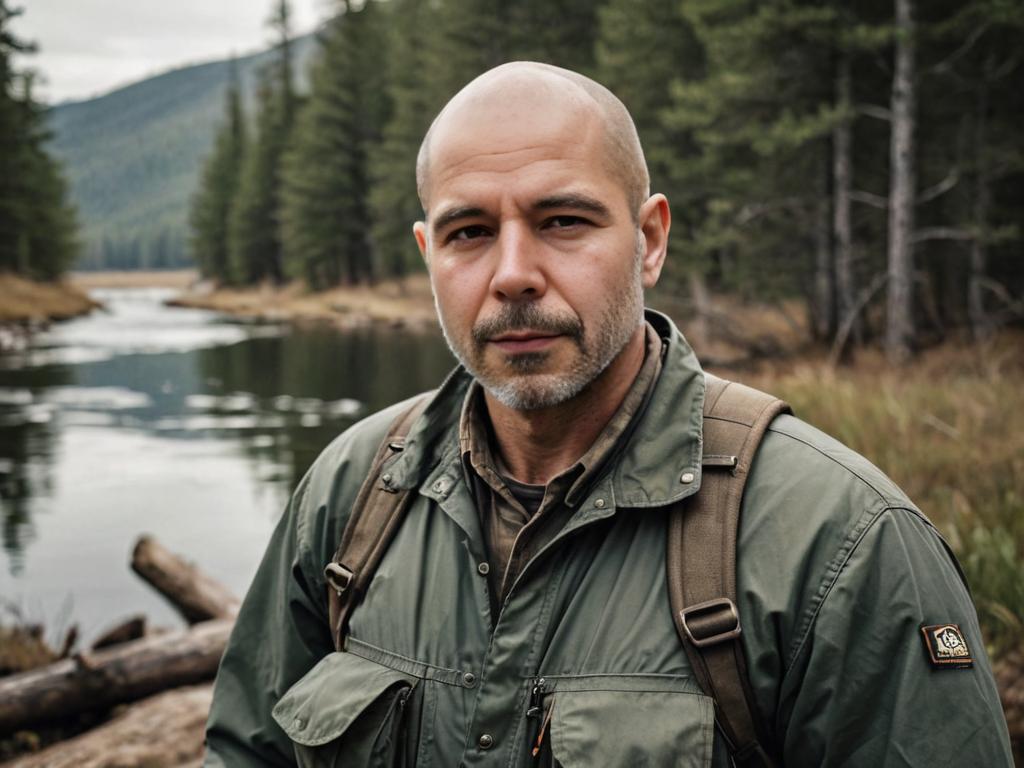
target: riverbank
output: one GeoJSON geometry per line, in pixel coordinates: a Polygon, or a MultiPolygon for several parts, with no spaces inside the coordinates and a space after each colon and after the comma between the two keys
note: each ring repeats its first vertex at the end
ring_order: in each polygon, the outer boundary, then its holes
{"type": "Polygon", "coordinates": [[[0,327],[7,325],[40,325],[52,321],[64,320],[86,314],[102,305],[89,297],[84,290],[68,280],[51,283],[38,282],[11,274],[0,274],[0,327]]]}
{"type": "Polygon", "coordinates": [[[183,291],[187,290],[199,281],[198,271],[193,269],[173,270],[98,271],[94,272],[72,272],[69,276],[70,282],[77,287],[87,291],[98,289],[121,288],[167,288],[183,291]]]}
{"type": "Polygon", "coordinates": [[[373,286],[342,286],[321,292],[309,293],[299,282],[277,287],[267,283],[257,287],[236,289],[199,284],[169,302],[171,306],[207,309],[245,318],[279,321],[326,321],[343,328],[359,327],[376,323],[417,330],[437,328],[433,299],[427,274],[415,274],[402,279],[381,281],[373,286]]]}

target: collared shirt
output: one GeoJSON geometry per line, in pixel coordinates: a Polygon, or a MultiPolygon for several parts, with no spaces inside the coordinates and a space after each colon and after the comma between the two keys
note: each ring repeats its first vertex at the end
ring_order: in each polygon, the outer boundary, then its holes
{"type": "Polygon", "coordinates": [[[474,381],[466,395],[460,421],[460,445],[464,467],[474,495],[487,548],[490,568],[488,579],[495,602],[501,602],[524,565],[555,535],[571,514],[576,503],[586,492],[630,429],[636,414],[641,411],[660,372],[662,356],[662,340],[649,322],[646,326],[646,344],[644,360],[635,379],[619,407],[592,445],[578,461],[550,480],[546,486],[531,486],[514,480],[493,448],[493,431],[487,414],[481,385],[474,381]],[[528,510],[523,501],[535,510],[528,510]]]}

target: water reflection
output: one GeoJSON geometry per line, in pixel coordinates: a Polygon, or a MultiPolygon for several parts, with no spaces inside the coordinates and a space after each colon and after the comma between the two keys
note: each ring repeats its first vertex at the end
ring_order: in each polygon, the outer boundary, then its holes
{"type": "Polygon", "coordinates": [[[291,329],[283,325],[243,325],[206,312],[165,308],[165,291],[129,289],[98,292],[108,311],[57,327],[18,352],[0,357],[0,511],[3,551],[0,561],[0,595],[20,602],[36,619],[49,620],[68,598],[86,636],[127,613],[144,610],[159,621],[173,622],[173,613],[126,571],[125,564],[132,542],[141,532],[152,532],[240,592],[245,589],[286,496],[322,448],[343,429],[367,413],[439,383],[453,363],[441,338],[374,329],[342,334],[327,328],[291,329]]]}

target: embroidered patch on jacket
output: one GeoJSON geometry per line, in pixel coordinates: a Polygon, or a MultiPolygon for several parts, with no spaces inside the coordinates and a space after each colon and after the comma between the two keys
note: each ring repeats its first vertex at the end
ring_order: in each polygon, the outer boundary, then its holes
{"type": "Polygon", "coordinates": [[[958,625],[954,624],[944,624],[921,627],[926,649],[932,665],[938,668],[965,668],[973,666],[973,659],[964,636],[958,625]]]}

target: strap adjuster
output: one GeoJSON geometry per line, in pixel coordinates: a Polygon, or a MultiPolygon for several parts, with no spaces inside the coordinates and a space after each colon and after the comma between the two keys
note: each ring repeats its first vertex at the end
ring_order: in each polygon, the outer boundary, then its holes
{"type": "Polygon", "coordinates": [[[740,619],[736,604],[729,598],[717,598],[688,607],[680,612],[682,626],[689,640],[695,647],[702,648],[718,644],[739,637],[741,633],[740,619]]]}
{"type": "Polygon", "coordinates": [[[339,563],[331,561],[324,569],[324,575],[329,586],[336,591],[339,596],[343,594],[351,584],[354,577],[354,573],[339,563]]]}

